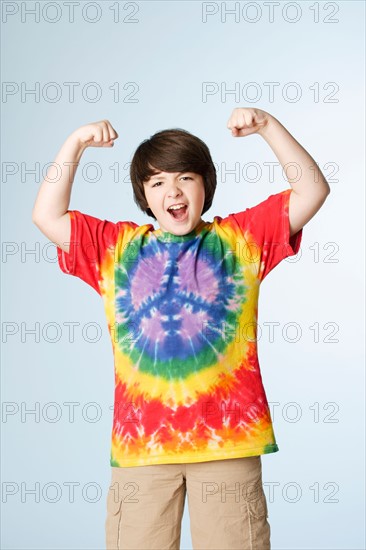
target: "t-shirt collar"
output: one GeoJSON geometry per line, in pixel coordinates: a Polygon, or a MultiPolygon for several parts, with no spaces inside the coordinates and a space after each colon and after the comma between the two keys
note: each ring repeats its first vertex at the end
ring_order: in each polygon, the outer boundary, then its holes
{"type": "Polygon", "coordinates": [[[186,234],[182,235],[176,235],[172,233],[163,231],[161,228],[156,229],[153,233],[158,240],[165,242],[183,242],[195,239],[200,232],[207,223],[202,219],[197,226],[190,232],[186,234]]]}

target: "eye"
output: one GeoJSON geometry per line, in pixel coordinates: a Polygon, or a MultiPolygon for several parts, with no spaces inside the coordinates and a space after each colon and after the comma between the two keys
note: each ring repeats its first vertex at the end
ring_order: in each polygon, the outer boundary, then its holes
{"type": "Polygon", "coordinates": [[[158,183],[159,184],[163,182],[157,182],[151,187],[155,187],[158,183]]]}
{"type": "Polygon", "coordinates": [[[188,176],[184,176],[180,179],[192,179],[192,178],[188,176]]]}

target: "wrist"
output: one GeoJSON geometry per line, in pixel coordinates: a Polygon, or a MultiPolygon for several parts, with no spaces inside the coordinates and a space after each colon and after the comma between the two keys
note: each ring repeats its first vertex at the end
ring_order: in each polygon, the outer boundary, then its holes
{"type": "Polygon", "coordinates": [[[80,158],[87,146],[86,144],[82,142],[76,132],[72,132],[67,138],[65,143],[65,147],[72,152],[73,155],[79,158],[80,158]]]}
{"type": "Polygon", "coordinates": [[[278,122],[278,120],[274,117],[268,113],[266,113],[265,124],[256,132],[260,135],[264,138],[265,138],[269,135],[273,128],[278,122]]]}

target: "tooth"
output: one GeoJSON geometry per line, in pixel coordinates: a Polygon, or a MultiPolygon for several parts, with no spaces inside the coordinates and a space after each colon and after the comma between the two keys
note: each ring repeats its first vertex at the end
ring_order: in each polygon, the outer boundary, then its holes
{"type": "Polygon", "coordinates": [[[176,210],[184,207],[187,205],[181,205],[179,206],[173,206],[168,209],[170,210],[176,210]]]}

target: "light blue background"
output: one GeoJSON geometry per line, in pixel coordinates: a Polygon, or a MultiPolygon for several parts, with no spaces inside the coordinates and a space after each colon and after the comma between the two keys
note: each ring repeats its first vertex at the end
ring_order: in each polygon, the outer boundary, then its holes
{"type": "MultiPolygon", "coordinates": [[[[277,402],[272,419],[280,452],[262,457],[264,483],[277,483],[273,501],[266,488],[273,549],[365,549],[364,530],[364,315],[364,94],[364,2],[300,2],[302,14],[298,22],[289,24],[280,13],[286,2],[276,8],[274,21],[269,23],[268,8],[257,2],[263,13],[256,23],[221,17],[221,3],[211,3],[218,12],[203,22],[201,2],[137,2],[136,23],[113,22],[112,2],[101,2],[102,19],[94,25],[81,18],[81,1],[70,24],[66,7],[60,2],[61,20],[53,24],[28,15],[22,23],[20,10],[2,24],[2,80],[32,87],[56,81],[64,92],[57,103],[28,96],[22,103],[20,93],[2,98],[2,163],[15,162],[20,171],[2,182],[2,242],[15,253],[2,257],[2,393],[3,407],[33,407],[38,401],[42,412],[38,422],[29,414],[23,422],[20,412],[2,417],[2,491],[12,483],[17,492],[2,504],[2,548],[7,549],[98,549],[104,547],[105,498],[110,479],[109,457],[114,383],[112,351],[101,298],[81,280],[62,274],[55,260],[55,250],[30,219],[39,184],[31,174],[22,181],[20,167],[52,162],[67,135],[82,124],[108,118],[120,135],[113,149],[87,149],[74,182],[70,207],[104,219],[153,223],[134,205],[127,167],[138,144],[158,130],[171,127],[185,128],[207,142],[218,169],[218,186],[212,208],[204,216],[205,220],[243,210],[290,186],[277,165],[272,183],[263,163],[277,160],[267,143],[258,134],[235,140],[225,126],[234,107],[258,107],[275,115],[318,162],[332,189],[321,211],[303,228],[302,254],[298,261],[283,261],[261,286],[258,323],[279,322],[274,343],[269,341],[267,330],[259,342],[259,360],[269,403],[277,402]],[[202,82],[226,83],[228,89],[256,81],[263,94],[257,101],[215,94],[202,101],[202,82]],[[231,170],[238,161],[242,168],[254,161],[264,170],[258,182],[222,174],[222,162],[231,170]],[[21,336],[21,324],[28,329],[56,322],[60,328],[59,341],[51,342],[57,333],[51,329],[37,343],[32,335],[21,336]],[[128,81],[138,84],[137,102],[114,102],[110,86],[119,81],[124,99],[133,88],[122,89],[128,81]],[[84,180],[81,169],[86,162],[99,162],[103,177],[93,184],[84,180]],[[102,90],[102,98],[94,103],[84,100],[79,90],[88,82],[97,82],[102,90]],[[300,340],[292,344],[280,335],[284,324],[295,322],[303,328],[300,340]],[[82,337],[82,328],[88,323],[99,323],[102,337],[94,344],[82,337]],[[297,82],[303,94],[295,103],[283,98],[282,91],[288,82],[297,82]],[[99,484],[102,494],[96,503],[87,502],[81,495],[87,483],[99,484]],[[74,103],[68,102],[65,82],[79,81],[74,103]],[[62,415],[58,422],[49,421],[56,409],[47,409],[46,403],[58,402],[62,415]],[[24,488],[30,489],[40,483],[40,502],[30,495],[22,499],[24,488]],[[90,422],[95,410],[82,407],[96,401],[102,414],[99,422],[90,422]],[[78,402],[74,422],[69,422],[66,402],[78,402]],[[338,343],[324,341],[333,331],[325,323],[336,323],[338,343]],[[66,323],[77,322],[74,342],[69,341],[66,323]],[[67,483],[77,483],[74,502],[69,502],[67,483]],[[271,102],[265,82],[279,82],[271,102]],[[115,183],[110,165],[120,163],[120,181],[115,183]],[[58,484],[61,491],[59,502],[49,502],[57,494],[47,484],[58,484]],[[336,403],[335,422],[323,421],[334,409],[325,404],[336,403]],[[319,323],[320,341],[315,343],[312,326],[319,323]],[[300,416],[297,422],[291,422],[296,410],[287,404],[296,403],[300,416]],[[319,403],[319,422],[314,421],[314,403],[319,403]],[[315,23],[312,5],[318,6],[320,21],[315,23]],[[38,246],[37,255],[20,253],[38,246]],[[334,263],[323,261],[335,250],[334,263]],[[334,23],[323,22],[334,10],[334,23]],[[319,87],[319,101],[314,100],[314,89],[319,87]],[[5,338],[12,325],[16,333],[5,338]],[[340,167],[334,173],[328,163],[340,167]],[[321,257],[314,261],[317,246],[321,257]],[[318,502],[313,494],[319,488],[318,502]]],[[[182,527],[181,549],[192,549],[187,502],[182,527]]],[[[135,9],[121,2],[121,20],[135,9]]],[[[9,5],[32,7],[35,2],[3,3],[9,5]]],[[[53,18],[56,12],[50,8],[45,17],[53,18]]],[[[90,488],[89,501],[96,495],[90,488]]]]}

